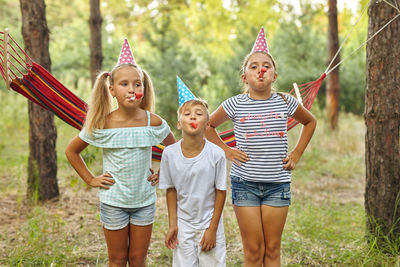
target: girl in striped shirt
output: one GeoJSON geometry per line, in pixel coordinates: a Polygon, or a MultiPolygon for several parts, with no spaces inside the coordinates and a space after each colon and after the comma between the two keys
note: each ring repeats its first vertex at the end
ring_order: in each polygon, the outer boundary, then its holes
{"type": "Polygon", "coordinates": [[[244,266],[280,266],[280,255],[281,239],[290,203],[290,192],[291,172],[295,167],[311,138],[316,126],[316,118],[292,96],[272,92],[272,85],[277,77],[276,64],[267,47],[263,28],[262,28],[251,53],[245,57],[242,68],[242,79],[245,88],[245,92],[225,100],[211,116],[210,125],[206,134],[207,138],[221,147],[225,151],[226,157],[232,161],[231,173],[232,201],[241,234],[244,251],[244,266]],[[237,149],[229,148],[219,137],[215,128],[229,119],[233,121],[237,149]],[[288,153],[287,134],[287,120],[289,116],[300,122],[303,126],[298,142],[294,149],[288,153]]]}

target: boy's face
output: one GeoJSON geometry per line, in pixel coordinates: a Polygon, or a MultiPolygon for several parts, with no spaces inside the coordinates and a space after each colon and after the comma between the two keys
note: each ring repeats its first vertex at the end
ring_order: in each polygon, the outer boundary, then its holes
{"type": "Polygon", "coordinates": [[[196,136],[196,135],[203,134],[206,128],[209,123],[208,113],[206,109],[203,105],[199,104],[193,104],[183,108],[182,112],[179,117],[178,124],[178,130],[182,130],[183,133],[196,136]]]}

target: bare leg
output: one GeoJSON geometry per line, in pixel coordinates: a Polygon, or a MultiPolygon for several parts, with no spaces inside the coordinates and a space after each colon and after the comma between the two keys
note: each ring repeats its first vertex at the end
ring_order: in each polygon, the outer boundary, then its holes
{"type": "Polygon", "coordinates": [[[152,232],[152,225],[143,226],[139,226],[130,224],[129,243],[129,267],[144,267],[145,265],[152,232]]]}
{"type": "Polygon", "coordinates": [[[264,205],[261,206],[262,220],[264,232],[265,243],[264,266],[280,266],[280,258],[281,242],[282,234],[286,220],[288,212],[288,206],[284,207],[275,207],[264,205]]]}
{"type": "Polygon", "coordinates": [[[128,247],[129,225],[124,228],[119,230],[108,230],[103,227],[103,229],[107,245],[108,251],[109,263],[109,267],[118,267],[122,266],[126,267],[128,259],[128,247]]]}
{"type": "Polygon", "coordinates": [[[238,222],[241,234],[244,251],[244,267],[262,266],[264,255],[265,248],[264,245],[264,234],[262,226],[261,207],[242,207],[234,205],[234,209],[238,222]]]}

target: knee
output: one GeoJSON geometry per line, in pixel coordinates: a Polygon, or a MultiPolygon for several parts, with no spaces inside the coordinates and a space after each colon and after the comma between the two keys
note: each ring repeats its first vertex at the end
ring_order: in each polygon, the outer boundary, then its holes
{"type": "Polygon", "coordinates": [[[263,244],[261,243],[257,244],[248,245],[244,251],[244,253],[245,261],[249,263],[260,263],[263,261],[264,251],[265,249],[263,244]]]}
{"type": "Polygon", "coordinates": [[[129,255],[129,266],[132,267],[138,267],[145,266],[146,256],[147,255],[137,255],[133,254],[135,255],[129,255]]]}
{"type": "Polygon", "coordinates": [[[266,244],[265,249],[265,257],[269,259],[270,260],[275,260],[279,258],[280,258],[280,242],[273,244],[266,244]]]}
{"type": "Polygon", "coordinates": [[[112,267],[126,266],[126,264],[128,260],[127,255],[116,255],[112,256],[109,256],[109,266],[112,267]]]}

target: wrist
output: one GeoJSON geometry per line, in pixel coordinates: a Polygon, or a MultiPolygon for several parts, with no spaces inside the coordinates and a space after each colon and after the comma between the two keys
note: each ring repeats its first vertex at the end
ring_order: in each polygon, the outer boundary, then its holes
{"type": "Polygon", "coordinates": [[[217,231],[217,227],[211,226],[210,225],[207,229],[207,230],[215,232],[217,231]]]}
{"type": "Polygon", "coordinates": [[[232,148],[227,145],[225,143],[224,146],[222,148],[225,153],[228,153],[231,149],[232,148]]]}
{"type": "Polygon", "coordinates": [[[93,186],[93,183],[94,177],[89,177],[86,181],[86,182],[89,186],[93,186]]]}
{"type": "Polygon", "coordinates": [[[294,154],[299,157],[303,154],[304,151],[303,151],[299,149],[294,149],[292,152],[292,154],[294,154]]]}
{"type": "Polygon", "coordinates": [[[169,226],[170,230],[172,228],[177,228],[177,223],[175,222],[169,222],[169,226]]]}

